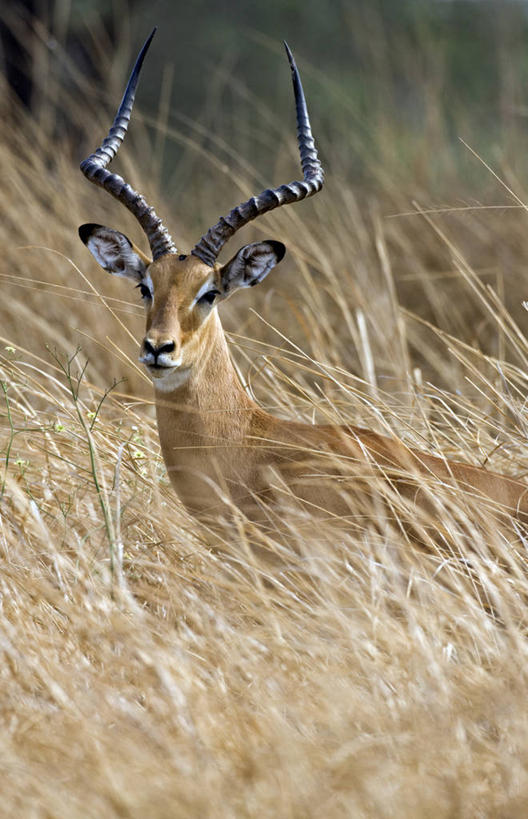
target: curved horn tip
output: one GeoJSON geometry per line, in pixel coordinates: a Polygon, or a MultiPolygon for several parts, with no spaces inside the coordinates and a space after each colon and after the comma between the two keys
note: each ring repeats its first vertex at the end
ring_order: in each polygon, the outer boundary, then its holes
{"type": "Polygon", "coordinates": [[[145,41],[137,57],[130,76],[128,85],[127,86],[122,103],[131,89],[134,96],[135,94],[135,90],[144,59],[154,36],[157,30],[157,26],[155,26],[145,41]]]}
{"type": "Polygon", "coordinates": [[[296,69],[296,64],[291,50],[286,40],[283,40],[283,42],[289,62],[292,69],[296,69]]]}
{"type": "Polygon", "coordinates": [[[137,71],[138,75],[143,62],[145,56],[149,48],[153,38],[157,30],[157,26],[154,27],[150,34],[147,38],[139,53],[133,70],[133,74],[137,71]]]}
{"type": "Polygon", "coordinates": [[[157,26],[155,25],[152,30],[146,41],[145,40],[144,48],[148,48],[149,47],[152,40],[157,31],[157,26]]]}

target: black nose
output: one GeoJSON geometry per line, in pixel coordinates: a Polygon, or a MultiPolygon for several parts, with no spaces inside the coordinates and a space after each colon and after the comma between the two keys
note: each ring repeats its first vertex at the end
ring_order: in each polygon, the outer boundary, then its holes
{"type": "Polygon", "coordinates": [[[156,361],[159,354],[164,353],[171,353],[175,349],[175,345],[174,341],[169,342],[165,342],[155,347],[149,340],[145,339],[144,344],[145,351],[153,356],[156,361]]]}

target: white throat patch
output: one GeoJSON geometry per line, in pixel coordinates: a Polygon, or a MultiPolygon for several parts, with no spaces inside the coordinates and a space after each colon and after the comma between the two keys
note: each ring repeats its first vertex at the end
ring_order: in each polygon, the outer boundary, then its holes
{"type": "Polygon", "coordinates": [[[190,376],[191,368],[189,367],[173,367],[165,376],[153,378],[153,384],[156,391],[165,393],[174,391],[184,384],[190,376]]]}

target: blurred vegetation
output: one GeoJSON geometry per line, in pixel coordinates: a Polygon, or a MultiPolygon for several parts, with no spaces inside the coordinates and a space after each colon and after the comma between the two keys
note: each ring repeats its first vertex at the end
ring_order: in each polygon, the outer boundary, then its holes
{"type": "MultiPolygon", "coordinates": [[[[44,106],[43,63],[47,61],[59,84],[70,83],[76,69],[99,79],[96,93],[114,104],[137,48],[155,23],[160,28],[142,80],[141,105],[153,113],[161,102],[169,105],[171,119],[186,116],[216,130],[261,167],[269,167],[269,146],[255,144],[255,117],[273,111],[292,124],[288,68],[282,55],[281,40],[288,39],[300,62],[322,152],[359,182],[388,184],[379,166],[390,167],[392,185],[417,178],[439,195],[449,193],[448,171],[462,172],[466,184],[474,183],[481,169],[467,160],[457,140],[461,135],[483,152],[507,151],[508,137],[525,128],[528,79],[528,5],[517,0],[333,0],[327,4],[311,0],[251,0],[196,0],[189,2],[126,0],[109,4],[100,0],[29,0],[3,3],[3,25],[19,34],[23,51],[32,51],[33,106],[44,106]],[[35,37],[34,26],[22,22],[30,10],[43,22],[35,37]],[[38,55],[38,40],[48,56],[38,55]]],[[[173,167],[176,153],[168,149],[166,162],[173,167]]]]}

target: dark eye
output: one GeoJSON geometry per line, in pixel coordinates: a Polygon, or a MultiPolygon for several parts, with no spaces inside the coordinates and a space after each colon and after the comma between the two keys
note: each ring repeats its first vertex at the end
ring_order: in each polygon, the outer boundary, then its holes
{"type": "Polygon", "coordinates": [[[141,283],[137,285],[137,287],[140,291],[142,299],[146,300],[150,300],[152,298],[150,290],[145,284],[141,283]]]}
{"type": "Polygon", "coordinates": [[[207,292],[198,299],[197,304],[206,305],[212,305],[216,297],[220,291],[214,289],[207,292]]]}

